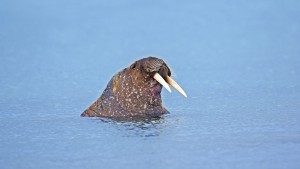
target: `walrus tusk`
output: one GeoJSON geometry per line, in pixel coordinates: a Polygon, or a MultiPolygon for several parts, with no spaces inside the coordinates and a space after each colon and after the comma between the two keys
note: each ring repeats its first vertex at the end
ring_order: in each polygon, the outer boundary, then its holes
{"type": "Polygon", "coordinates": [[[168,84],[159,73],[154,73],[156,74],[152,77],[162,85],[171,93],[171,90],[168,84]]]}
{"type": "Polygon", "coordinates": [[[184,96],[187,97],[186,93],[184,91],[171,77],[167,76],[166,79],[167,83],[173,87],[180,93],[184,96]]]}

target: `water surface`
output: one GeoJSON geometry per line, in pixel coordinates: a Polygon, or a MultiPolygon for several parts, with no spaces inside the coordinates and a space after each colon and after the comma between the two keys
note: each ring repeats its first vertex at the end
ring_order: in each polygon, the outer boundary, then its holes
{"type": "Polygon", "coordinates": [[[159,1],[143,2],[132,0],[124,2],[94,1],[75,2],[66,0],[60,1],[30,1],[1,0],[0,5],[0,135],[0,165],[2,169],[19,168],[183,168],[298,168],[300,164],[300,77],[300,47],[300,3],[296,1],[215,1],[204,2],[192,1],[187,2],[159,1]],[[169,93],[163,90],[162,95],[164,103],[171,113],[159,119],[131,121],[117,121],[106,119],[79,117],[83,110],[99,97],[108,82],[113,75],[136,60],[149,55],[153,55],[163,58],[173,70],[174,79],[183,86],[189,96],[187,99],[175,92],[169,93]]]}

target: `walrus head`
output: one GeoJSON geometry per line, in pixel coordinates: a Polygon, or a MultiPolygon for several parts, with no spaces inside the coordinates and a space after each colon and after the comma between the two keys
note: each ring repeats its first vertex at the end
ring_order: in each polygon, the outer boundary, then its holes
{"type": "Polygon", "coordinates": [[[148,57],[134,62],[133,64],[114,75],[113,77],[100,97],[86,110],[80,115],[85,116],[116,117],[149,116],[153,117],[158,116],[169,112],[162,106],[161,93],[163,85],[171,93],[168,83],[172,86],[186,97],[187,96],[180,86],[170,77],[171,73],[170,69],[163,60],[153,57],[148,57]]]}

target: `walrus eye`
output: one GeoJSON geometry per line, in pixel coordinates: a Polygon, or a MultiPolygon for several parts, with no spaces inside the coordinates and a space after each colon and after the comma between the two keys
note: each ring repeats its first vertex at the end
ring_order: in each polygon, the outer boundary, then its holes
{"type": "Polygon", "coordinates": [[[167,83],[159,73],[154,73],[156,74],[152,77],[156,80],[162,85],[171,93],[171,90],[169,86],[170,85],[176,89],[176,90],[184,96],[187,97],[186,93],[184,91],[171,77],[167,76],[166,77],[167,83]]]}
{"type": "Polygon", "coordinates": [[[137,63],[135,61],[131,66],[130,64],[130,68],[133,69],[135,68],[137,63]]]}

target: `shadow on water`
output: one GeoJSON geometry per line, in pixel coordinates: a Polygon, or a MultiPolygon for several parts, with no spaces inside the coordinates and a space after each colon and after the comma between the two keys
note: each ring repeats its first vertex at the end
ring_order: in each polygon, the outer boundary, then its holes
{"type": "Polygon", "coordinates": [[[163,131],[166,125],[166,121],[164,117],[142,117],[144,118],[138,117],[128,117],[126,118],[96,118],[93,120],[98,120],[99,122],[109,124],[114,126],[118,129],[117,130],[122,132],[122,136],[127,137],[135,137],[137,136],[146,138],[159,136],[163,131]]]}

